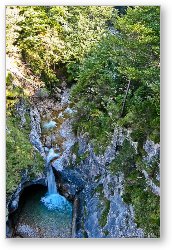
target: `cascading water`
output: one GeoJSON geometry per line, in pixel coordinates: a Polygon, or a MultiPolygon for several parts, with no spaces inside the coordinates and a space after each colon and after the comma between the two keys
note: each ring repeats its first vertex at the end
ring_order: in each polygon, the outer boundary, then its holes
{"type": "Polygon", "coordinates": [[[55,178],[51,167],[50,167],[47,173],[47,179],[48,189],[48,193],[49,195],[53,194],[57,194],[57,189],[55,181],[55,178]]]}
{"type": "Polygon", "coordinates": [[[45,189],[34,189],[33,192],[29,193],[23,196],[25,200],[23,202],[19,217],[17,217],[17,223],[15,231],[15,237],[44,238],[70,238],[72,235],[72,204],[64,197],[59,194],[56,185],[55,178],[51,164],[52,160],[56,159],[59,155],[55,153],[53,149],[50,149],[46,158],[47,178],[47,183],[48,191],[45,195],[45,189]]]}
{"type": "Polygon", "coordinates": [[[70,203],[66,198],[62,196],[58,193],[54,174],[51,166],[51,162],[52,160],[57,158],[59,155],[55,153],[53,149],[50,149],[47,158],[47,178],[48,192],[45,197],[41,198],[41,202],[50,210],[55,210],[55,209],[63,211],[68,210],[72,211],[72,207],[70,203]]]}

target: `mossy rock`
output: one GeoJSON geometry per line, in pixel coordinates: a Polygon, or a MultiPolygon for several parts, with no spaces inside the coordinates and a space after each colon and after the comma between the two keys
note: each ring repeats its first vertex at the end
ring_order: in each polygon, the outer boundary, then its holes
{"type": "Polygon", "coordinates": [[[20,121],[17,116],[8,116],[7,119],[6,152],[6,162],[7,166],[6,173],[6,188],[7,196],[13,193],[21,181],[22,177],[22,173],[25,169],[32,180],[38,175],[44,171],[44,160],[39,154],[33,147],[29,140],[30,126],[30,120],[28,116],[26,120],[27,124],[21,128],[19,127],[20,121]]]}

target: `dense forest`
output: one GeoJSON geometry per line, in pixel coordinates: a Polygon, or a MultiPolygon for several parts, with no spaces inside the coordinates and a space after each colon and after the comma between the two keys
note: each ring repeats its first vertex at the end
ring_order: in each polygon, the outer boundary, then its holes
{"type": "MultiPolygon", "coordinates": [[[[26,111],[25,117],[26,121],[21,125],[18,104],[24,101],[27,110],[35,93],[60,101],[57,93],[65,83],[66,88],[70,89],[70,107],[76,111],[72,113],[72,128],[75,135],[86,135],[93,146],[96,155],[103,155],[111,141],[115,128],[122,128],[125,133],[129,133],[131,140],[137,143],[137,150],[132,146],[129,140],[124,140],[123,145],[119,147],[117,156],[105,167],[114,175],[119,172],[124,173],[124,191],[122,197],[125,203],[133,205],[135,212],[135,220],[138,226],[143,229],[147,236],[159,237],[160,231],[160,206],[159,195],[155,194],[147,184],[144,173],[146,172],[153,183],[159,188],[159,157],[155,156],[150,162],[143,161],[146,157],[145,145],[148,140],[158,145],[160,141],[160,8],[155,6],[117,7],[85,6],[22,6],[7,8],[6,17],[6,44],[7,62],[15,64],[16,68],[7,68],[6,84],[7,124],[7,198],[12,194],[21,180],[21,173],[27,169],[31,175],[36,176],[37,172],[44,171],[44,161],[37,151],[33,147],[29,139],[29,129],[30,117],[26,111]]],[[[72,149],[76,151],[77,145],[72,149]]]]}

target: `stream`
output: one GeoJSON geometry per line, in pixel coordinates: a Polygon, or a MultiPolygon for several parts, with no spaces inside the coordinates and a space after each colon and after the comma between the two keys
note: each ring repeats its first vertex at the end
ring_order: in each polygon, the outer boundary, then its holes
{"type": "MultiPolygon", "coordinates": [[[[62,202],[60,207],[56,206],[57,207],[47,207],[48,201],[46,206],[41,201],[42,197],[46,196],[46,190],[40,188],[36,189],[37,188],[32,188],[29,192],[25,193],[24,201],[23,200],[24,206],[23,204],[22,208],[18,218],[17,216],[17,226],[15,234],[15,237],[32,238],[71,238],[72,209],[72,205],[66,200],[62,207],[62,202]]],[[[51,204],[51,197],[49,197],[49,203],[51,204]]],[[[57,197],[55,197],[55,201],[57,201],[57,197]]]]}
{"type": "Polygon", "coordinates": [[[74,141],[70,134],[70,130],[68,120],[71,110],[68,106],[68,95],[64,92],[61,103],[53,106],[50,100],[45,104],[40,102],[37,107],[36,104],[31,110],[31,128],[30,139],[33,145],[39,152],[45,160],[45,166],[47,174],[47,187],[46,189],[39,187],[33,187],[26,191],[25,190],[20,198],[20,212],[16,213],[15,237],[32,238],[68,238],[72,237],[72,203],[68,201],[65,197],[59,194],[55,181],[55,178],[52,169],[52,164],[60,172],[63,168],[62,159],[68,154],[68,150],[71,145],[73,145],[74,141]]]}

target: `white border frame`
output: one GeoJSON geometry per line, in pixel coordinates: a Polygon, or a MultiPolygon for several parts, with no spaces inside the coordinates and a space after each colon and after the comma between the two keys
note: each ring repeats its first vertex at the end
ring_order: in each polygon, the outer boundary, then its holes
{"type": "Polygon", "coordinates": [[[48,247],[52,249],[63,248],[86,249],[91,246],[103,249],[106,247],[110,249],[118,248],[121,250],[125,249],[129,250],[133,250],[137,249],[141,250],[147,248],[152,250],[165,249],[170,249],[172,246],[172,232],[171,228],[172,216],[172,203],[170,185],[172,182],[172,166],[170,168],[171,158],[172,128],[172,114],[171,110],[172,92],[172,84],[170,84],[172,67],[170,63],[172,56],[172,15],[171,0],[127,0],[123,1],[117,0],[88,1],[90,0],[65,0],[61,1],[57,0],[36,0],[25,0],[21,1],[17,0],[1,0],[0,5],[0,15],[1,19],[0,26],[1,37],[0,42],[1,43],[0,50],[0,70],[0,115],[1,119],[0,124],[0,155],[1,159],[0,174],[1,193],[0,198],[0,210],[0,241],[2,249],[11,248],[19,250],[24,248],[26,250],[34,246],[39,247],[43,250],[48,247]],[[5,239],[5,173],[5,95],[5,5],[131,5],[161,5],[161,186],[164,186],[161,189],[161,239],[87,239],[72,239],[68,240],[62,239],[56,239],[52,240],[44,239],[30,239],[26,240],[14,239],[5,239]]]}

